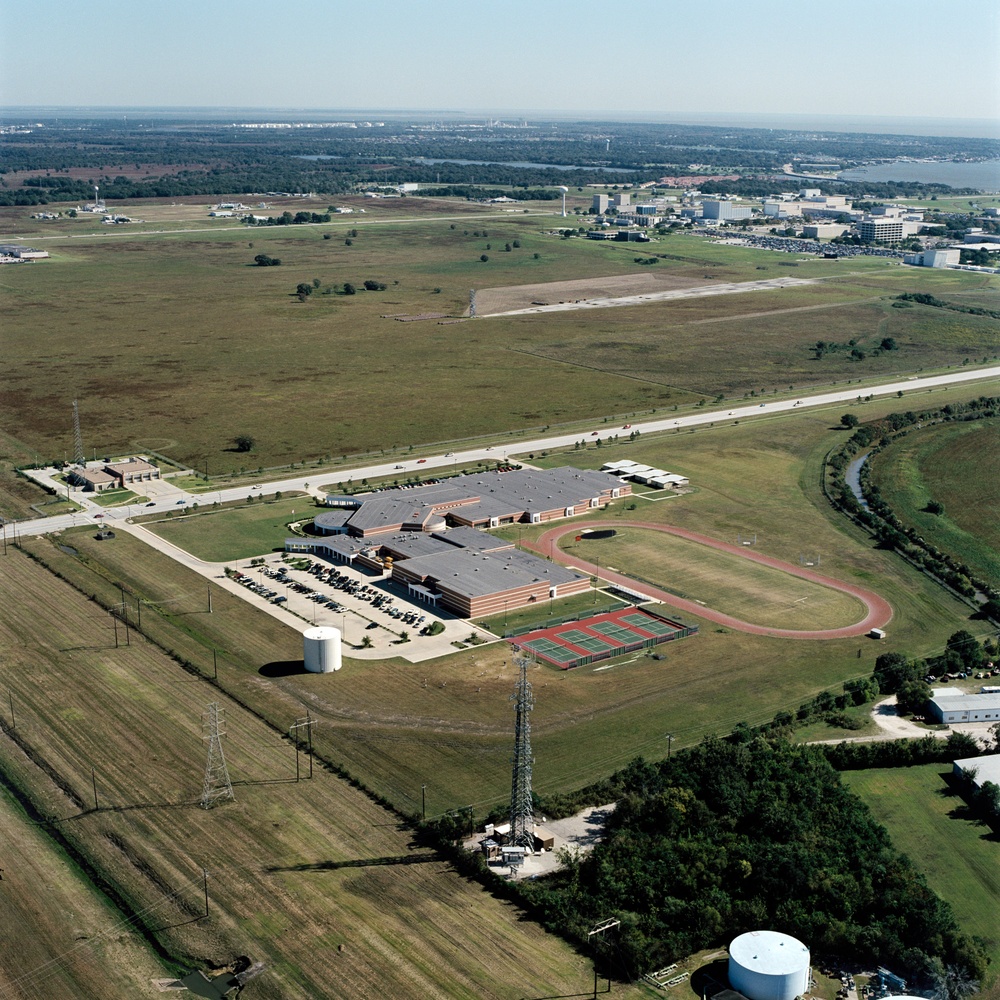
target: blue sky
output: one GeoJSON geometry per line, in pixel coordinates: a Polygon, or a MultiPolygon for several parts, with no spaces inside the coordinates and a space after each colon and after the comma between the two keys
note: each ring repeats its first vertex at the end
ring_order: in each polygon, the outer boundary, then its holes
{"type": "Polygon", "coordinates": [[[913,116],[955,118],[1000,118],[1000,0],[608,0],[507,0],[503,4],[465,0],[169,0],[45,0],[40,4],[0,0],[0,105],[186,106],[468,110],[499,114],[505,111],[628,112],[666,117],[680,113],[913,116]]]}

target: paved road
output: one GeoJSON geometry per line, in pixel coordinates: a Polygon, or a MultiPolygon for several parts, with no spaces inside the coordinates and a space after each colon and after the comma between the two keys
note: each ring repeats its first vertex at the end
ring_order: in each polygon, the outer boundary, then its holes
{"type": "MultiPolygon", "coordinates": [[[[849,388],[809,395],[805,394],[799,399],[747,404],[730,408],[700,410],[695,413],[637,422],[624,427],[595,422],[593,432],[580,431],[532,439],[498,435],[496,444],[421,459],[399,458],[359,468],[328,471],[315,470],[305,475],[261,482],[253,487],[242,485],[197,495],[184,492],[166,480],[141,486],[156,498],[146,511],[137,506],[102,509],[77,490],[72,497],[87,509],[82,513],[23,521],[16,524],[17,534],[26,536],[49,533],[84,523],[93,523],[93,516],[100,512],[109,523],[140,513],[164,513],[192,503],[241,500],[254,493],[298,490],[321,496],[320,484],[395,476],[405,478],[415,473],[425,475],[433,470],[449,470],[482,461],[497,462],[510,456],[570,447],[579,441],[634,430],[643,434],[686,429],[718,423],[764,418],[772,414],[854,402],[859,395],[886,396],[902,392],[907,395],[945,386],[1000,376],[1000,365],[986,368],[961,368],[941,375],[903,379],[874,386],[855,385],[849,388]]],[[[55,474],[54,469],[40,475],[55,474]]],[[[60,493],[66,488],[56,484],[60,493]]]]}
{"type": "Polygon", "coordinates": [[[866,613],[863,619],[850,626],[825,630],[796,630],[762,626],[750,623],[636,580],[623,574],[603,568],[560,550],[557,543],[561,537],[579,530],[579,525],[563,524],[544,533],[532,544],[525,545],[546,556],[612,583],[616,583],[691,614],[745,633],[795,639],[831,639],[863,636],[874,628],[883,628],[892,618],[892,608],[883,598],[869,590],[828,577],[803,567],[790,564],[769,556],[684,529],[662,524],[631,521],[587,522],[587,528],[611,528],[634,527],[660,531],[703,544],[848,594],[859,599],[865,605],[866,613]]]}

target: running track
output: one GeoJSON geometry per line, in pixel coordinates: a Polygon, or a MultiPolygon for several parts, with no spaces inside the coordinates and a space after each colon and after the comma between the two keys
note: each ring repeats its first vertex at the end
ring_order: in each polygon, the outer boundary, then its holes
{"type": "Polygon", "coordinates": [[[746,633],[793,639],[831,639],[863,636],[873,628],[883,628],[892,618],[892,608],[883,598],[869,590],[833,579],[807,569],[684,529],[668,525],[638,521],[610,521],[606,522],[589,522],[584,525],[562,525],[545,532],[534,544],[524,543],[526,547],[560,562],[618,584],[699,617],[746,633]],[[556,542],[566,534],[577,534],[584,528],[621,528],[638,527],[675,535],[843,592],[859,599],[866,607],[866,616],[855,625],[827,630],[805,631],[766,627],[749,623],[669,593],[619,573],[609,571],[560,550],[556,542]]]}

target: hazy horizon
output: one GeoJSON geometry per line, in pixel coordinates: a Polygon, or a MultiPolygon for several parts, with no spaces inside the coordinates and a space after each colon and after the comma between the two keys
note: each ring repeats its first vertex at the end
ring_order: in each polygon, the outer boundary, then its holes
{"type": "Polygon", "coordinates": [[[354,109],[431,113],[439,109],[482,109],[466,113],[660,121],[714,118],[725,124],[737,116],[865,119],[951,121],[957,112],[972,122],[1000,122],[1000,2],[969,0],[945,8],[935,0],[842,0],[833,7],[787,0],[704,0],[699,5],[665,5],[654,0],[551,0],[543,7],[530,0],[471,6],[461,0],[434,0],[426,6],[374,0],[361,7],[346,0],[287,0],[279,9],[264,0],[147,0],[139,14],[132,0],[48,0],[41,18],[37,6],[10,3],[0,6],[0,107],[115,108],[354,109]]]}

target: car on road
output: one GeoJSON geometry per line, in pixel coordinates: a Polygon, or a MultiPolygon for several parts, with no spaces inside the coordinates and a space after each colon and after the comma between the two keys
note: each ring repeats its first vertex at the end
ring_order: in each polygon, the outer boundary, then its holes
{"type": "Polygon", "coordinates": [[[425,464],[427,460],[423,458],[417,460],[417,464],[425,464]]]}
{"type": "Polygon", "coordinates": [[[401,464],[397,464],[393,467],[396,469],[402,469],[405,467],[401,464]]]}
{"type": "Polygon", "coordinates": [[[176,505],[182,505],[186,504],[187,501],[184,499],[180,499],[176,501],[176,505]]]}
{"type": "Polygon", "coordinates": [[[599,432],[597,431],[593,431],[595,432],[591,432],[591,436],[598,436],[599,432]]]}
{"type": "Polygon", "coordinates": [[[155,501],[150,501],[144,506],[148,507],[155,506],[155,501]]]}
{"type": "Polygon", "coordinates": [[[370,622],[366,627],[366,630],[369,630],[379,628],[378,623],[373,621],[374,622],[370,622]]]}
{"type": "Polygon", "coordinates": [[[625,423],[627,424],[624,424],[622,429],[630,429],[632,425],[629,423],[625,423]]]}
{"type": "Polygon", "coordinates": [[[444,457],[454,457],[454,453],[452,452],[449,452],[445,453],[444,457]]]}

